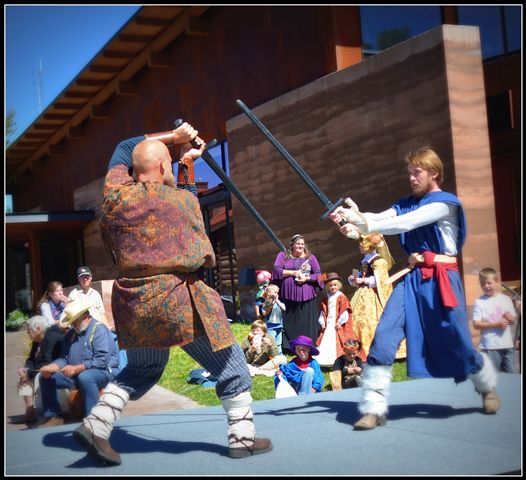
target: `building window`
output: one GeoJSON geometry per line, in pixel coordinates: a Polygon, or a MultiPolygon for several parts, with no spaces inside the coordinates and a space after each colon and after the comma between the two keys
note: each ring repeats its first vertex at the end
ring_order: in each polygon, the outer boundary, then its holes
{"type": "Polygon", "coordinates": [[[490,132],[495,133],[513,128],[513,122],[511,106],[511,91],[506,91],[487,97],[488,125],[490,132]]]}
{"type": "Polygon", "coordinates": [[[463,7],[458,7],[458,12],[459,24],[477,26],[480,28],[480,32],[483,60],[508,53],[520,49],[521,21],[522,17],[520,7],[484,6],[465,6],[463,7]]]}
{"type": "Polygon", "coordinates": [[[521,49],[522,15],[522,7],[518,6],[503,6],[504,14],[505,27],[507,46],[507,51],[510,52],[516,51],[521,49]]]}
{"type": "Polygon", "coordinates": [[[6,194],[5,197],[5,213],[13,213],[13,196],[10,194],[6,194]]]}
{"type": "MultiPolygon", "coordinates": [[[[195,178],[196,182],[208,182],[208,188],[212,188],[223,182],[213,171],[201,157],[194,165],[195,171],[195,178]]],[[[214,147],[208,150],[208,152],[214,159],[219,167],[225,172],[227,176],[230,176],[227,141],[223,141],[214,147]]]]}
{"type": "Polygon", "coordinates": [[[370,56],[408,39],[442,24],[440,6],[360,6],[360,13],[362,36],[362,49],[364,57],[370,56]]]}
{"type": "MultiPolygon", "coordinates": [[[[194,174],[196,183],[207,184],[207,188],[212,188],[223,182],[222,181],[202,158],[198,158],[194,163],[194,174]]],[[[212,157],[220,168],[229,176],[230,172],[228,154],[227,141],[223,141],[207,151],[212,157]]],[[[176,177],[178,166],[176,161],[173,165],[173,173],[176,177]]]]}

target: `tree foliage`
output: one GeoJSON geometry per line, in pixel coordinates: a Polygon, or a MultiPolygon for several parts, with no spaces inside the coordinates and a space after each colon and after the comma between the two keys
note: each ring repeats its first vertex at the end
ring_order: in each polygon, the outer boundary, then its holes
{"type": "Polygon", "coordinates": [[[7,113],[5,123],[5,144],[6,148],[8,147],[11,142],[11,137],[14,133],[16,130],[16,124],[15,115],[16,115],[14,110],[9,110],[7,113]]]}

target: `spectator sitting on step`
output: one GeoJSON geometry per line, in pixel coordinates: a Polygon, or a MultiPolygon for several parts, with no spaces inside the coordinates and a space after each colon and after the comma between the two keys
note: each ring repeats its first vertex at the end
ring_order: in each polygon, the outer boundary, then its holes
{"type": "Polygon", "coordinates": [[[96,290],[91,287],[92,281],[93,279],[91,269],[86,266],[82,266],[77,269],[77,274],[79,285],[69,292],[69,300],[75,300],[82,297],[89,300],[92,304],[90,311],[91,316],[97,320],[105,324],[108,328],[112,329],[114,327],[110,323],[106,315],[104,306],[101,294],[96,290]]]}
{"type": "Polygon", "coordinates": [[[243,342],[241,346],[245,356],[251,376],[258,375],[273,376],[277,365],[283,364],[287,361],[285,356],[279,353],[278,348],[274,339],[271,335],[267,335],[267,324],[262,320],[255,320],[251,326],[251,332],[247,338],[243,342]]]}
{"type": "Polygon", "coordinates": [[[39,426],[55,426],[64,424],[61,408],[57,396],[57,389],[78,389],[84,402],[84,416],[88,415],[99,398],[99,392],[114,378],[119,366],[118,351],[109,328],[92,317],[89,310],[92,305],[88,298],[80,298],[69,303],[64,310],[62,318],[58,324],[62,327],[71,326],[63,342],[61,356],[52,363],[41,368],[42,378],[40,383],[44,413],[44,417],[39,426]]]}
{"type": "Polygon", "coordinates": [[[19,380],[18,385],[18,395],[23,397],[26,409],[25,414],[20,421],[13,421],[14,424],[35,422],[38,418],[35,409],[35,397],[39,389],[39,379],[38,370],[43,366],[47,365],[60,356],[61,350],[61,346],[64,336],[62,331],[56,323],[50,326],[47,318],[41,315],[37,315],[30,318],[27,324],[27,333],[32,341],[31,349],[28,357],[25,362],[24,367],[18,369],[19,380]]]}
{"type": "Polygon", "coordinates": [[[48,320],[48,325],[50,326],[55,324],[59,320],[67,302],[69,301],[68,297],[64,294],[62,282],[57,281],[53,281],[48,283],[46,290],[37,305],[37,311],[48,320]]]}

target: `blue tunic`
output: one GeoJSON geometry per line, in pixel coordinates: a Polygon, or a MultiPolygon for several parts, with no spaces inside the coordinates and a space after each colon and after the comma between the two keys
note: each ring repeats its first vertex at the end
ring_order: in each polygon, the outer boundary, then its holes
{"type": "MultiPolygon", "coordinates": [[[[396,285],[387,303],[377,328],[367,361],[373,365],[388,365],[394,362],[396,349],[403,338],[407,337],[407,365],[408,375],[412,377],[425,377],[454,378],[457,383],[466,380],[467,375],[477,373],[482,367],[483,359],[473,346],[468,325],[466,305],[460,272],[452,270],[446,271],[458,302],[456,307],[450,308],[443,305],[437,282],[435,277],[423,280],[420,268],[415,268],[396,285]]],[[[459,198],[449,192],[431,192],[420,198],[413,196],[402,199],[392,207],[401,215],[415,210],[421,206],[435,202],[452,204],[458,207],[459,238],[457,240],[457,250],[460,252],[466,236],[466,220],[459,198]]],[[[402,248],[409,254],[429,251],[439,254],[444,254],[444,243],[436,222],[399,235],[402,248]]]]}

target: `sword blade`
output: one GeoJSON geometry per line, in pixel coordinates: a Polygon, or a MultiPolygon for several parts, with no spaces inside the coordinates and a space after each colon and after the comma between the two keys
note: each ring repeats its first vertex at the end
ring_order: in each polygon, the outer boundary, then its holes
{"type": "MultiPolygon", "coordinates": [[[[243,205],[273,242],[277,245],[280,251],[286,252],[287,250],[283,243],[279,239],[267,223],[244,195],[234,183],[219,166],[208,152],[209,149],[217,145],[217,140],[214,139],[206,144],[205,149],[201,157],[223,182],[229,191],[234,194],[239,201],[243,205]]],[[[175,128],[178,128],[183,123],[183,119],[177,119],[174,123],[175,128]]],[[[190,142],[193,147],[200,149],[195,139],[190,142]]]]}
{"type": "Polygon", "coordinates": [[[223,182],[229,191],[234,194],[239,201],[247,210],[265,232],[278,247],[281,251],[286,252],[286,248],[282,242],[277,237],[271,228],[245,196],[234,183],[219,166],[213,158],[206,150],[213,147],[217,142],[215,139],[207,144],[206,148],[201,157],[223,182]]]}
{"type": "Polygon", "coordinates": [[[334,204],[323,192],[314,181],[302,168],[297,162],[277,140],[256,116],[239,98],[236,102],[241,109],[273,145],[305,183],[308,187],[327,209],[327,211],[322,218],[326,216],[339,205],[344,201],[341,198],[338,203],[334,204]]]}

